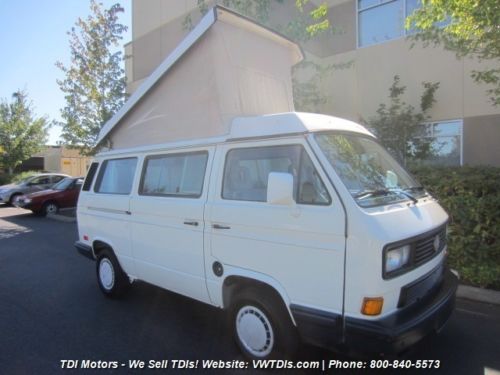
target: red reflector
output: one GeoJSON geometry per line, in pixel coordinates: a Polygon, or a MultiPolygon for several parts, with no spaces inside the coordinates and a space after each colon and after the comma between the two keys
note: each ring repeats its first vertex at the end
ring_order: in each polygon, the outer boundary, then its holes
{"type": "Polygon", "coordinates": [[[86,242],[87,241],[89,240],[89,237],[86,235],[84,235],[83,238],[86,242]]]}

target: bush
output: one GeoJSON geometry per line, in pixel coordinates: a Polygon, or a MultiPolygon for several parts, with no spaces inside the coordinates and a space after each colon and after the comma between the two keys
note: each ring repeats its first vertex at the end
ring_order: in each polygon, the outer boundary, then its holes
{"type": "Polygon", "coordinates": [[[488,167],[455,167],[451,168],[421,167],[413,170],[414,174],[426,189],[438,199],[440,203],[450,216],[450,221],[448,237],[449,262],[450,266],[459,272],[463,282],[480,287],[500,289],[500,168],[488,167]]]}

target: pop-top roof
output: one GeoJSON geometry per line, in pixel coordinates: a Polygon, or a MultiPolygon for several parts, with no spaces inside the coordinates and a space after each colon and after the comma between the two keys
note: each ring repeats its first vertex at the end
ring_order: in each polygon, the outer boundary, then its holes
{"type": "MultiPolygon", "coordinates": [[[[197,54],[195,59],[203,60],[206,55],[206,49],[193,48],[196,44],[201,43],[202,38],[218,21],[226,26],[224,30],[229,30],[233,27],[244,32],[251,33],[261,40],[265,40],[284,47],[290,54],[290,62],[292,66],[303,59],[303,55],[299,46],[285,37],[258,24],[240,15],[220,6],[216,6],[208,11],[198,24],[138,88],[119,111],[104,125],[99,134],[97,142],[99,144],[120,126],[119,125],[146,96],[157,95],[163,95],[155,91],[155,87],[159,85],[160,80],[172,70],[178,70],[173,68],[180,59],[187,55],[193,49],[197,54]]],[[[262,73],[260,77],[264,77],[259,80],[253,78],[244,80],[244,76],[240,75],[232,74],[228,68],[219,66],[217,69],[222,70],[227,70],[230,82],[234,82],[234,77],[240,78],[237,84],[244,88],[239,90],[240,102],[253,104],[253,108],[264,107],[261,103],[270,102],[265,95],[260,97],[260,104],[258,93],[249,92],[252,87],[258,87],[262,93],[261,87],[271,87],[268,91],[269,98],[279,98],[275,100],[280,103],[285,102],[286,106],[282,104],[275,105],[275,108],[283,108],[282,111],[293,110],[293,101],[290,97],[288,85],[284,90],[287,94],[281,96],[286,98],[282,101],[279,96],[272,91],[274,87],[270,82],[265,81],[266,77],[272,77],[267,73],[262,73]],[[253,98],[256,103],[252,103],[253,98]]],[[[140,109],[139,112],[142,112],[140,120],[134,119],[134,124],[125,124],[124,128],[128,129],[125,137],[121,133],[119,139],[119,147],[139,146],[143,142],[147,140],[139,140],[136,144],[125,142],[122,139],[133,138],[139,138],[132,128],[140,124],[147,122],[150,118],[157,117],[180,119],[178,118],[183,116],[176,115],[172,110],[164,109],[164,113],[152,113],[153,110],[158,110],[162,105],[155,102],[156,106],[151,104],[151,110],[140,109]]],[[[220,88],[224,85],[228,85],[228,90],[221,89],[213,94],[221,96],[219,100],[219,111],[223,114],[219,117],[226,119],[228,124],[240,110],[240,115],[254,114],[250,111],[236,108],[234,103],[230,103],[227,97],[234,97],[233,92],[230,92],[230,84],[222,83],[218,83],[220,88]],[[232,110],[233,116],[227,109],[228,107],[232,110]],[[221,106],[226,112],[220,110],[221,106]]],[[[243,38],[243,43],[254,44],[251,46],[255,51],[252,53],[259,53],[260,45],[253,40],[243,38]]],[[[208,45],[207,49],[223,46],[222,50],[229,48],[224,43],[214,42],[212,38],[208,45]]],[[[191,80],[207,80],[207,88],[214,83],[209,82],[210,77],[202,76],[201,77],[193,76],[191,80]]],[[[167,129],[157,129],[161,126],[156,122],[152,127],[156,127],[155,132],[166,132],[175,133],[171,128],[167,129]]],[[[237,69],[246,69],[247,72],[256,71],[253,67],[241,67],[241,59],[236,63],[237,69]]],[[[229,35],[217,31],[218,35],[222,35],[218,40],[226,41],[230,39],[229,35]]],[[[236,44],[243,52],[237,51],[239,57],[243,53],[250,53],[245,50],[246,45],[240,45],[236,44]]],[[[275,56],[269,55],[269,52],[260,52],[265,55],[262,58],[272,61],[275,56]]],[[[229,63],[233,63],[235,54],[231,55],[229,50],[227,53],[229,57],[229,63]]],[[[170,85],[168,90],[175,90],[175,86],[170,85]]],[[[212,58],[207,64],[213,63],[216,59],[212,58]]],[[[189,107],[190,103],[183,102],[183,105],[189,107]]],[[[281,67],[283,69],[289,69],[290,65],[281,67]]],[[[161,142],[168,141],[168,139],[162,139],[161,142]]],[[[194,97],[196,95],[187,96],[189,98],[194,97]]],[[[176,140],[174,135],[171,140],[176,140]]],[[[183,140],[183,135],[178,138],[183,140]]],[[[184,124],[188,121],[184,118],[184,124]]],[[[185,79],[186,84],[190,84],[185,79]]],[[[232,47],[234,50],[234,41],[232,47]]],[[[195,103],[191,106],[195,107],[195,103]]],[[[147,131],[152,131],[144,128],[147,131]]]]}

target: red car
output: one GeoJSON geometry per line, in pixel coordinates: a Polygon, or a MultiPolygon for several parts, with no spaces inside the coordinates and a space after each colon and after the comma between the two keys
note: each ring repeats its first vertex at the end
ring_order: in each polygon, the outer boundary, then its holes
{"type": "Polygon", "coordinates": [[[72,207],[76,207],[81,187],[83,183],[83,177],[76,178],[66,178],[56,184],[50,189],[41,191],[18,197],[14,202],[14,206],[27,209],[32,211],[36,214],[45,215],[51,213],[57,213],[60,208],[72,207]]]}

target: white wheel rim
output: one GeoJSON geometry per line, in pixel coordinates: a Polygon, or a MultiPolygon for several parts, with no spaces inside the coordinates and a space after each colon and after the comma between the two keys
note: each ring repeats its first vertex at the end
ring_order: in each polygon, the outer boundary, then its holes
{"type": "Polygon", "coordinates": [[[114,282],[114,271],[113,266],[110,260],[106,258],[105,258],[101,260],[99,267],[99,275],[100,281],[102,285],[106,290],[110,290],[113,288],[114,282]]]}
{"type": "Polygon", "coordinates": [[[236,319],[236,329],[239,340],[248,352],[257,357],[264,357],[271,353],[274,346],[274,333],[270,322],[266,315],[259,309],[254,306],[243,306],[238,312],[236,319]]]}
{"type": "Polygon", "coordinates": [[[57,206],[56,206],[53,204],[49,204],[46,209],[46,212],[49,213],[53,213],[57,212],[57,206]]]}

